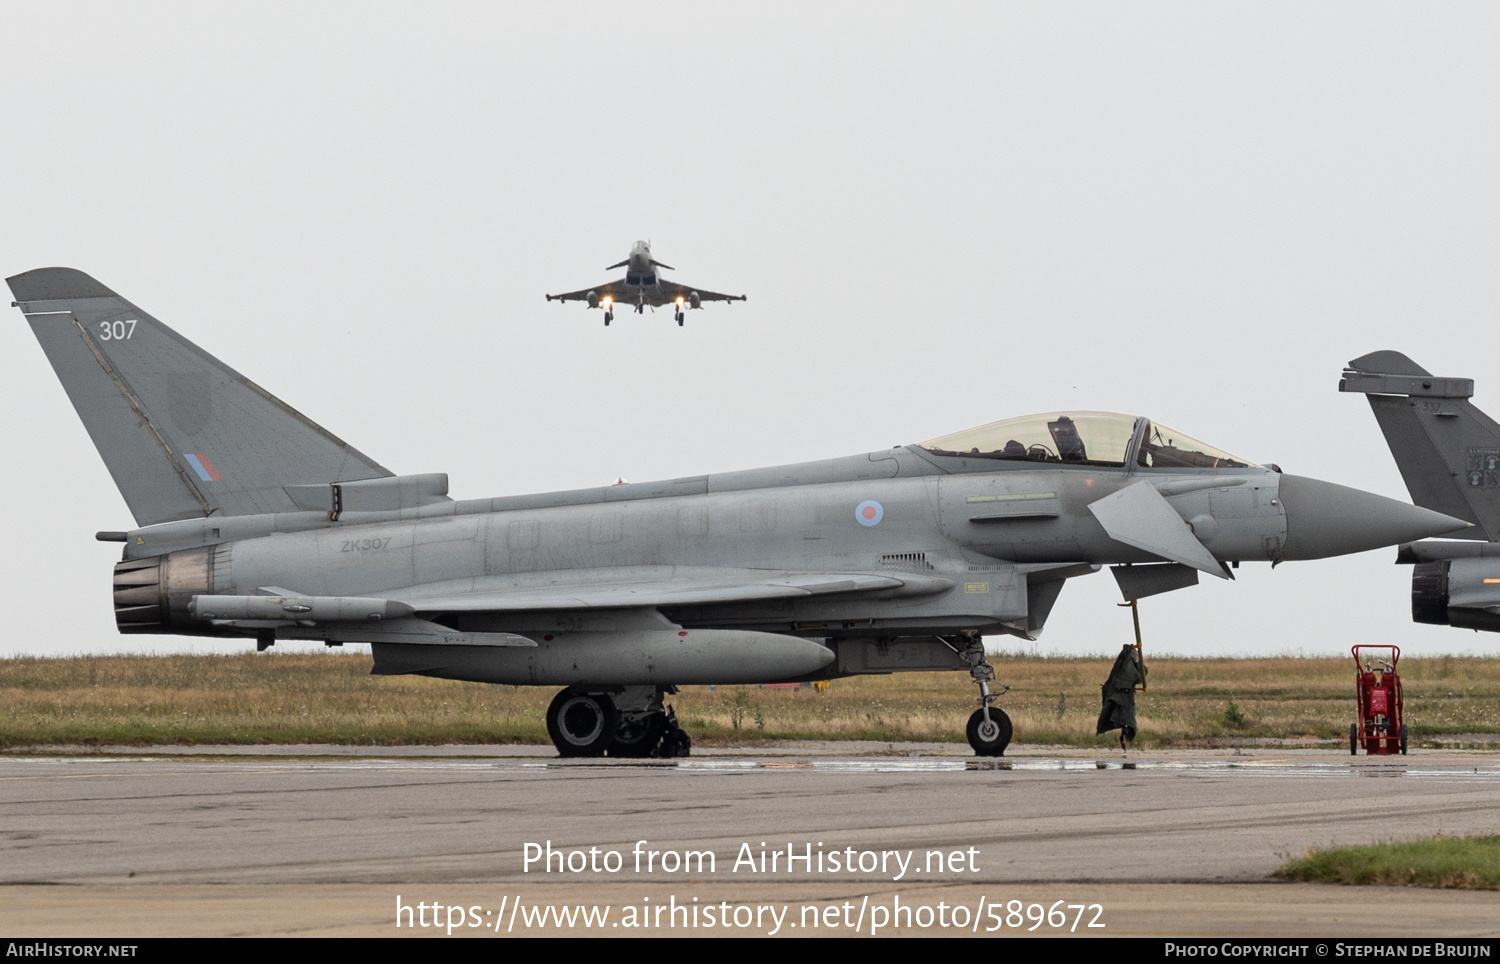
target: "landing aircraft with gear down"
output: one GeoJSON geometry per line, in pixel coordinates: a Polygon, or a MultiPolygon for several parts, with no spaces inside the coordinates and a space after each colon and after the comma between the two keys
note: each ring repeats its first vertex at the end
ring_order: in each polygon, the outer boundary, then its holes
{"type": "Polygon", "coordinates": [[[1066,580],[1110,566],[1126,601],[1194,585],[1201,573],[1228,580],[1239,562],[1314,559],[1402,543],[1463,527],[1461,520],[1376,495],[1250,463],[1143,417],[1073,410],[1011,419],[888,450],[780,467],[543,494],[453,501],[444,474],[396,475],[292,409],[91,277],[71,268],[42,268],[7,281],[135,518],[136,527],[95,536],[125,547],[112,576],[118,630],[254,640],[261,650],[282,639],[371,644],[375,674],[417,674],[465,681],[561,687],[547,714],[548,730],[561,756],[679,756],[691,745],[664,702],[681,685],[792,682],[913,670],[965,670],[980,692],[966,735],[978,755],[1002,755],[1013,734],[982,639],[996,633],[1036,639],[1066,580]]]}
{"type": "Polygon", "coordinates": [[[649,241],[636,241],[625,260],[610,266],[606,270],[624,267],[627,271],[624,278],[598,285],[588,289],[554,295],[545,295],[548,301],[586,301],[590,309],[604,308],[604,323],[607,327],[614,318],[613,312],[616,305],[633,306],[637,314],[644,313],[646,307],[674,306],[674,319],[679,327],[684,326],[686,310],[700,309],[704,301],[746,301],[746,295],[733,296],[690,287],[661,278],[660,270],[676,270],[670,266],[657,261],[652,257],[649,241]]]}

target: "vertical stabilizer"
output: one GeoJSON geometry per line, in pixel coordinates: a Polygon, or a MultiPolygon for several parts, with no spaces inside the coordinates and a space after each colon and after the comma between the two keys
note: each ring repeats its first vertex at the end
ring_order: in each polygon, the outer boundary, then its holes
{"type": "Polygon", "coordinates": [[[297,511],[287,486],[386,477],[391,473],[86,274],[69,268],[41,268],[6,279],[13,294],[139,525],[205,516],[297,511]]]}
{"type": "Polygon", "coordinates": [[[1365,393],[1415,504],[1469,521],[1478,528],[1450,534],[1449,538],[1500,539],[1500,426],[1471,403],[1473,380],[1433,376],[1399,352],[1379,351],[1350,361],[1340,383],[1340,391],[1365,393]]]}

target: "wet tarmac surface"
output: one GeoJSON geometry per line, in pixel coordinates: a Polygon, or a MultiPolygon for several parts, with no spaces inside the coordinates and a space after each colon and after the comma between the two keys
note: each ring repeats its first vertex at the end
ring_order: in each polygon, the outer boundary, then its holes
{"type": "MultiPolygon", "coordinates": [[[[183,908],[237,894],[241,904],[282,908],[238,923],[257,933],[278,933],[290,912],[277,893],[343,893],[365,916],[308,922],[331,933],[380,933],[395,895],[416,887],[474,894],[476,904],[511,893],[620,902],[628,894],[716,894],[824,900],[854,893],[948,893],[955,900],[1004,894],[1030,900],[1066,890],[1076,900],[1109,893],[1142,933],[1314,933],[1322,922],[1263,908],[1301,906],[1285,895],[1307,886],[1272,883],[1271,871],[1308,848],[1428,836],[1495,833],[1500,825],[1500,753],[1423,750],[1404,757],[1356,757],[1324,750],[1134,752],[1126,759],[1027,747],[1001,760],[927,754],[919,747],[814,745],[788,751],[719,751],[678,761],[558,761],[541,748],[483,748],[485,756],[369,748],[324,755],[315,747],[291,748],[294,755],[242,754],[89,754],[0,756],[0,905],[8,921],[63,927],[75,902],[134,906],[164,933],[183,921],[214,921],[209,911],[183,916],[183,908]],[[528,856],[548,844],[557,852],[618,853],[621,869],[567,869],[560,857],[549,872],[528,856]],[[1188,918],[1139,895],[1175,889],[1172,900],[1246,909],[1237,916],[1188,918]],[[712,868],[639,871],[637,853],[712,854],[712,868]],[[785,862],[786,851],[848,857],[813,870],[785,862]],[[906,854],[907,870],[872,870],[865,854],[906,854]],[[746,854],[782,854],[775,867],[747,865],[746,854]],[[1222,902],[1227,886],[1265,898],[1222,902]],[[376,930],[340,930],[361,919],[376,930]]],[[[1500,896],[1420,892],[1453,912],[1430,918],[1468,934],[1500,930],[1500,896]]],[[[1314,888],[1331,909],[1384,898],[1384,888],[1314,888]]],[[[1410,918],[1381,918],[1387,933],[1417,933],[1410,918]]]]}

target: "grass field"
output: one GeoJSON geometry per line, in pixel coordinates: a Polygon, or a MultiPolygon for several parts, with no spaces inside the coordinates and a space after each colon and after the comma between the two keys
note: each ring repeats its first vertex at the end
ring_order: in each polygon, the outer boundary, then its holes
{"type": "MultiPolygon", "coordinates": [[[[194,655],[0,659],[0,748],[50,744],[336,743],[340,744],[547,743],[543,715],[557,688],[495,686],[411,677],[371,677],[369,655],[349,653],[278,654],[273,651],[220,656],[194,655]]],[[[1270,738],[1309,738],[1345,746],[1354,708],[1352,660],[1283,657],[1262,659],[1148,659],[1150,691],[1138,694],[1139,747],[1158,748],[1232,744],[1270,738]]],[[[977,690],[962,673],[915,673],[834,680],[829,689],[762,689],[754,686],[688,687],[668,701],[700,746],[789,738],[959,742],[977,690]]],[[[1000,703],[1014,719],[1017,743],[1108,747],[1114,737],[1094,735],[1101,684],[1112,661],[1006,655],[992,660],[1002,681],[1013,687],[1000,703]]],[[[1500,660],[1448,656],[1401,661],[1412,745],[1440,734],[1500,734],[1500,660]]]]}
{"type": "Polygon", "coordinates": [[[1296,881],[1345,884],[1366,884],[1488,890],[1500,890],[1500,835],[1469,838],[1439,836],[1405,843],[1386,843],[1308,852],[1303,858],[1290,861],[1276,872],[1275,876],[1296,881]]]}

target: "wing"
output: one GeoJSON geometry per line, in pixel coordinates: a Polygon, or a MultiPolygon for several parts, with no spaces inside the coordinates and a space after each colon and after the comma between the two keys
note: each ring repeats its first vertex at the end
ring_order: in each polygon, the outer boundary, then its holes
{"type": "Polygon", "coordinates": [[[628,288],[621,279],[604,283],[588,288],[561,294],[550,294],[546,295],[547,300],[570,301],[585,301],[590,292],[596,293],[601,299],[607,297],[617,302],[628,301],[632,303],[638,288],[628,288]]]}
{"type": "Polygon", "coordinates": [[[659,284],[658,288],[663,298],[662,303],[670,303],[680,297],[688,300],[693,292],[697,293],[701,301],[746,301],[747,297],[743,295],[729,295],[692,287],[663,279],[659,284]]]}

